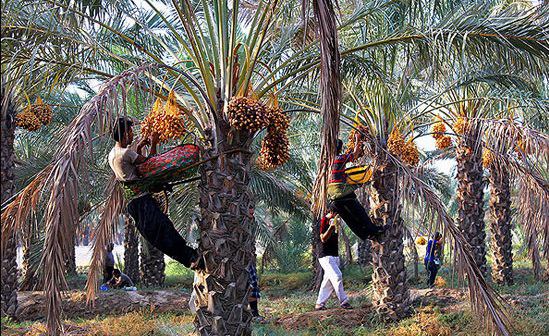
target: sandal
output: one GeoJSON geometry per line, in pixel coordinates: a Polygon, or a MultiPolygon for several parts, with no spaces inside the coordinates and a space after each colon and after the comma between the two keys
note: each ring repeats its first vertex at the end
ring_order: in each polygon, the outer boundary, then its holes
{"type": "Polygon", "coordinates": [[[347,302],[344,303],[339,306],[344,309],[353,309],[353,307],[347,302]]]}

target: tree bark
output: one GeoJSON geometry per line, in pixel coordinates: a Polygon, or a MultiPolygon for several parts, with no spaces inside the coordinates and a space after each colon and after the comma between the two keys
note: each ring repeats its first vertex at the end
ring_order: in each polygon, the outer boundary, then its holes
{"type": "Polygon", "coordinates": [[[410,313],[410,295],[407,283],[403,242],[404,230],[404,225],[400,215],[400,209],[398,197],[398,179],[396,167],[380,154],[378,169],[374,172],[371,197],[372,203],[371,215],[373,223],[379,226],[387,225],[387,230],[378,241],[372,241],[372,259],[373,273],[372,277],[373,287],[373,303],[378,313],[388,320],[397,321],[410,313]]]}
{"type": "MultiPolygon", "coordinates": [[[[14,153],[15,121],[16,109],[11,92],[8,92],[4,85],[4,78],[2,78],[1,99],[1,119],[0,132],[1,154],[0,166],[1,176],[1,201],[3,202],[10,198],[15,192],[14,177],[14,153]]],[[[16,238],[15,234],[7,240],[5,251],[0,257],[1,261],[1,270],[0,313],[2,316],[6,315],[14,318],[17,310],[17,265],[16,261],[17,251],[16,238]]]]}
{"type": "Polygon", "coordinates": [[[513,285],[512,254],[512,238],[511,203],[510,184],[508,171],[501,167],[494,167],[493,164],[490,170],[490,210],[492,219],[490,227],[492,236],[492,247],[494,259],[492,270],[492,278],[496,283],[509,285],[513,285]]]}
{"type": "Polygon", "coordinates": [[[320,265],[318,260],[320,251],[320,220],[318,219],[313,221],[311,241],[312,255],[312,260],[313,278],[310,287],[310,291],[317,292],[320,288],[322,281],[324,273],[322,268],[320,265]]]}
{"type": "Polygon", "coordinates": [[[165,269],[164,254],[153,246],[147,241],[143,239],[142,241],[141,260],[141,282],[144,286],[149,287],[158,287],[163,285],[165,278],[165,269]]]}
{"type": "Polygon", "coordinates": [[[349,237],[344,232],[343,228],[340,229],[340,234],[342,239],[344,243],[345,253],[345,262],[341,264],[345,266],[352,264],[353,262],[351,246],[349,237]]]}
{"type": "Polygon", "coordinates": [[[140,283],[139,260],[139,238],[137,230],[134,224],[129,216],[125,214],[125,225],[124,248],[124,273],[130,277],[134,283],[140,283]]]}
{"type": "MultiPolygon", "coordinates": [[[[362,267],[367,267],[371,263],[372,259],[372,248],[370,240],[359,240],[357,252],[357,260],[358,264],[362,267]]],[[[357,192],[357,197],[358,201],[362,204],[368,212],[370,208],[369,196],[366,188],[362,186],[357,192]]]]}
{"type": "Polygon", "coordinates": [[[249,287],[247,267],[253,259],[254,249],[253,229],[254,221],[249,209],[254,207],[253,197],[248,187],[250,178],[251,153],[247,152],[247,146],[229,148],[220,144],[217,150],[211,149],[204,150],[202,158],[208,161],[201,165],[200,170],[201,181],[199,186],[201,217],[199,222],[200,232],[199,249],[205,260],[206,271],[196,272],[197,278],[194,286],[197,307],[195,324],[200,335],[251,335],[251,313],[248,306],[249,287]]]}
{"type": "Polygon", "coordinates": [[[358,244],[357,262],[362,268],[367,267],[370,263],[372,259],[371,250],[371,244],[370,240],[360,240],[358,244]]]}
{"type": "Polygon", "coordinates": [[[484,218],[484,186],[482,160],[482,148],[478,146],[476,139],[480,137],[473,129],[466,134],[458,139],[458,143],[456,148],[457,176],[458,185],[456,198],[458,202],[458,218],[459,228],[471,246],[476,264],[485,276],[487,271],[486,260],[486,249],[485,240],[486,236],[484,218]]]}

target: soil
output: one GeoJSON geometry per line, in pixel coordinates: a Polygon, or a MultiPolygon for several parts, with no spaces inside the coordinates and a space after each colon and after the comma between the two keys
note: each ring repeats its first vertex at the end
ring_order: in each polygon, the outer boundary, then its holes
{"type": "MultiPolygon", "coordinates": [[[[70,319],[79,318],[87,318],[99,315],[107,316],[110,315],[121,315],[133,311],[141,310],[145,309],[159,313],[166,312],[179,313],[183,313],[188,311],[189,294],[170,290],[144,291],[128,291],[115,290],[99,293],[95,301],[93,306],[86,304],[86,294],[82,291],[72,291],[66,292],[63,298],[63,306],[64,318],[70,319]]],[[[19,320],[33,321],[44,320],[45,302],[43,292],[18,292],[18,298],[19,304],[17,315],[19,320]]]]}

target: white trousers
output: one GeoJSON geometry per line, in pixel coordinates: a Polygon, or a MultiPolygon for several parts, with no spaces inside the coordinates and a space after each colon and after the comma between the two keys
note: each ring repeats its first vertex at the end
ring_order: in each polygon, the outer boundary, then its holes
{"type": "Polygon", "coordinates": [[[342,274],[339,268],[340,262],[340,258],[332,256],[328,256],[319,258],[319,262],[324,271],[324,276],[321,285],[318,297],[316,304],[320,306],[324,306],[327,301],[334,290],[339,300],[340,304],[347,303],[348,299],[343,287],[342,274]]]}

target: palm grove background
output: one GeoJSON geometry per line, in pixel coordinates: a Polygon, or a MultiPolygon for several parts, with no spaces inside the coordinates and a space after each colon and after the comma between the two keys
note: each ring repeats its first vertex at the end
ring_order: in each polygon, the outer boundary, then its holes
{"type": "Polygon", "coordinates": [[[206,308],[212,300],[215,309],[199,309],[196,328],[211,333],[251,333],[249,315],[238,303],[245,296],[246,284],[238,276],[259,251],[258,267],[288,272],[307,268],[316,273],[310,286],[314,287],[322,276],[314,257],[317,222],[310,210],[311,197],[317,202],[319,153],[323,154],[338,128],[344,140],[358,120],[364,127],[366,161],[376,167],[372,183],[359,191],[361,201],[368,207],[375,223],[391,225],[381,244],[360,242],[347,230],[342,238],[345,260],[351,262],[350,246],[357,242],[360,261],[371,260],[374,305],[382,316],[398,321],[410,311],[408,263],[418,259],[414,238],[439,230],[445,232],[447,257],[470,290],[473,309],[487,318],[489,328],[507,335],[509,323],[500,298],[491,288],[490,282],[513,284],[512,242],[531,259],[535,276],[541,280],[549,253],[547,166],[547,6],[524,2],[492,1],[331,1],[141,1],[2,1],[2,311],[12,316],[16,310],[15,290],[45,289],[48,327],[52,334],[60,333],[61,296],[67,274],[75,273],[74,237],[90,229],[94,248],[87,286],[89,297],[94,298],[106,245],[118,230],[124,230],[124,270],[147,287],[163,284],[165,264],[161,253],[140,240],[130,220],[123,215],[123,202],[105,160],[112,143],[108,136],[113,117],[124,114],[142,119],[149,111],[155,96],[164,99],[172,88],[187,114],[205,163],[199,168],[197,180],[177,187],[169,197],[170,216],[184,236],[193,231],[200,249],[211,257],[206,259],[209,277],[200,278],[203,290],[199,298],[206,308]],[[247,96],[282,109],[289,118],[289,160],[277,169],[264,171],[255,164],[265,131],[250,134],[231,128],[226,106],[234,96],[247,96]],[[32,133],[14,127],[15,115],[40,95],[53,109],[53,122],[32,133]],[[392,145],[397,141],[421,144],[416,163],[392,145]],[[17,244],[23,248],[23,272],[17,280],[14,255],[17,244]],[[342,59],[335,68],[325,61],[335,54],[342,59]],[[328,91],[334,81],[341,85],[341,93],[328,91]],[[450,174],[440,172],[440,164],[451,164],[450,174]],[[255,219],[249,216],[248,208],[255,207],[255,219]],[[487,264],[488,250],[493,254],[491,265],[487,264]],[[223,240],[231,244],[211,244],[223,240]]]}

